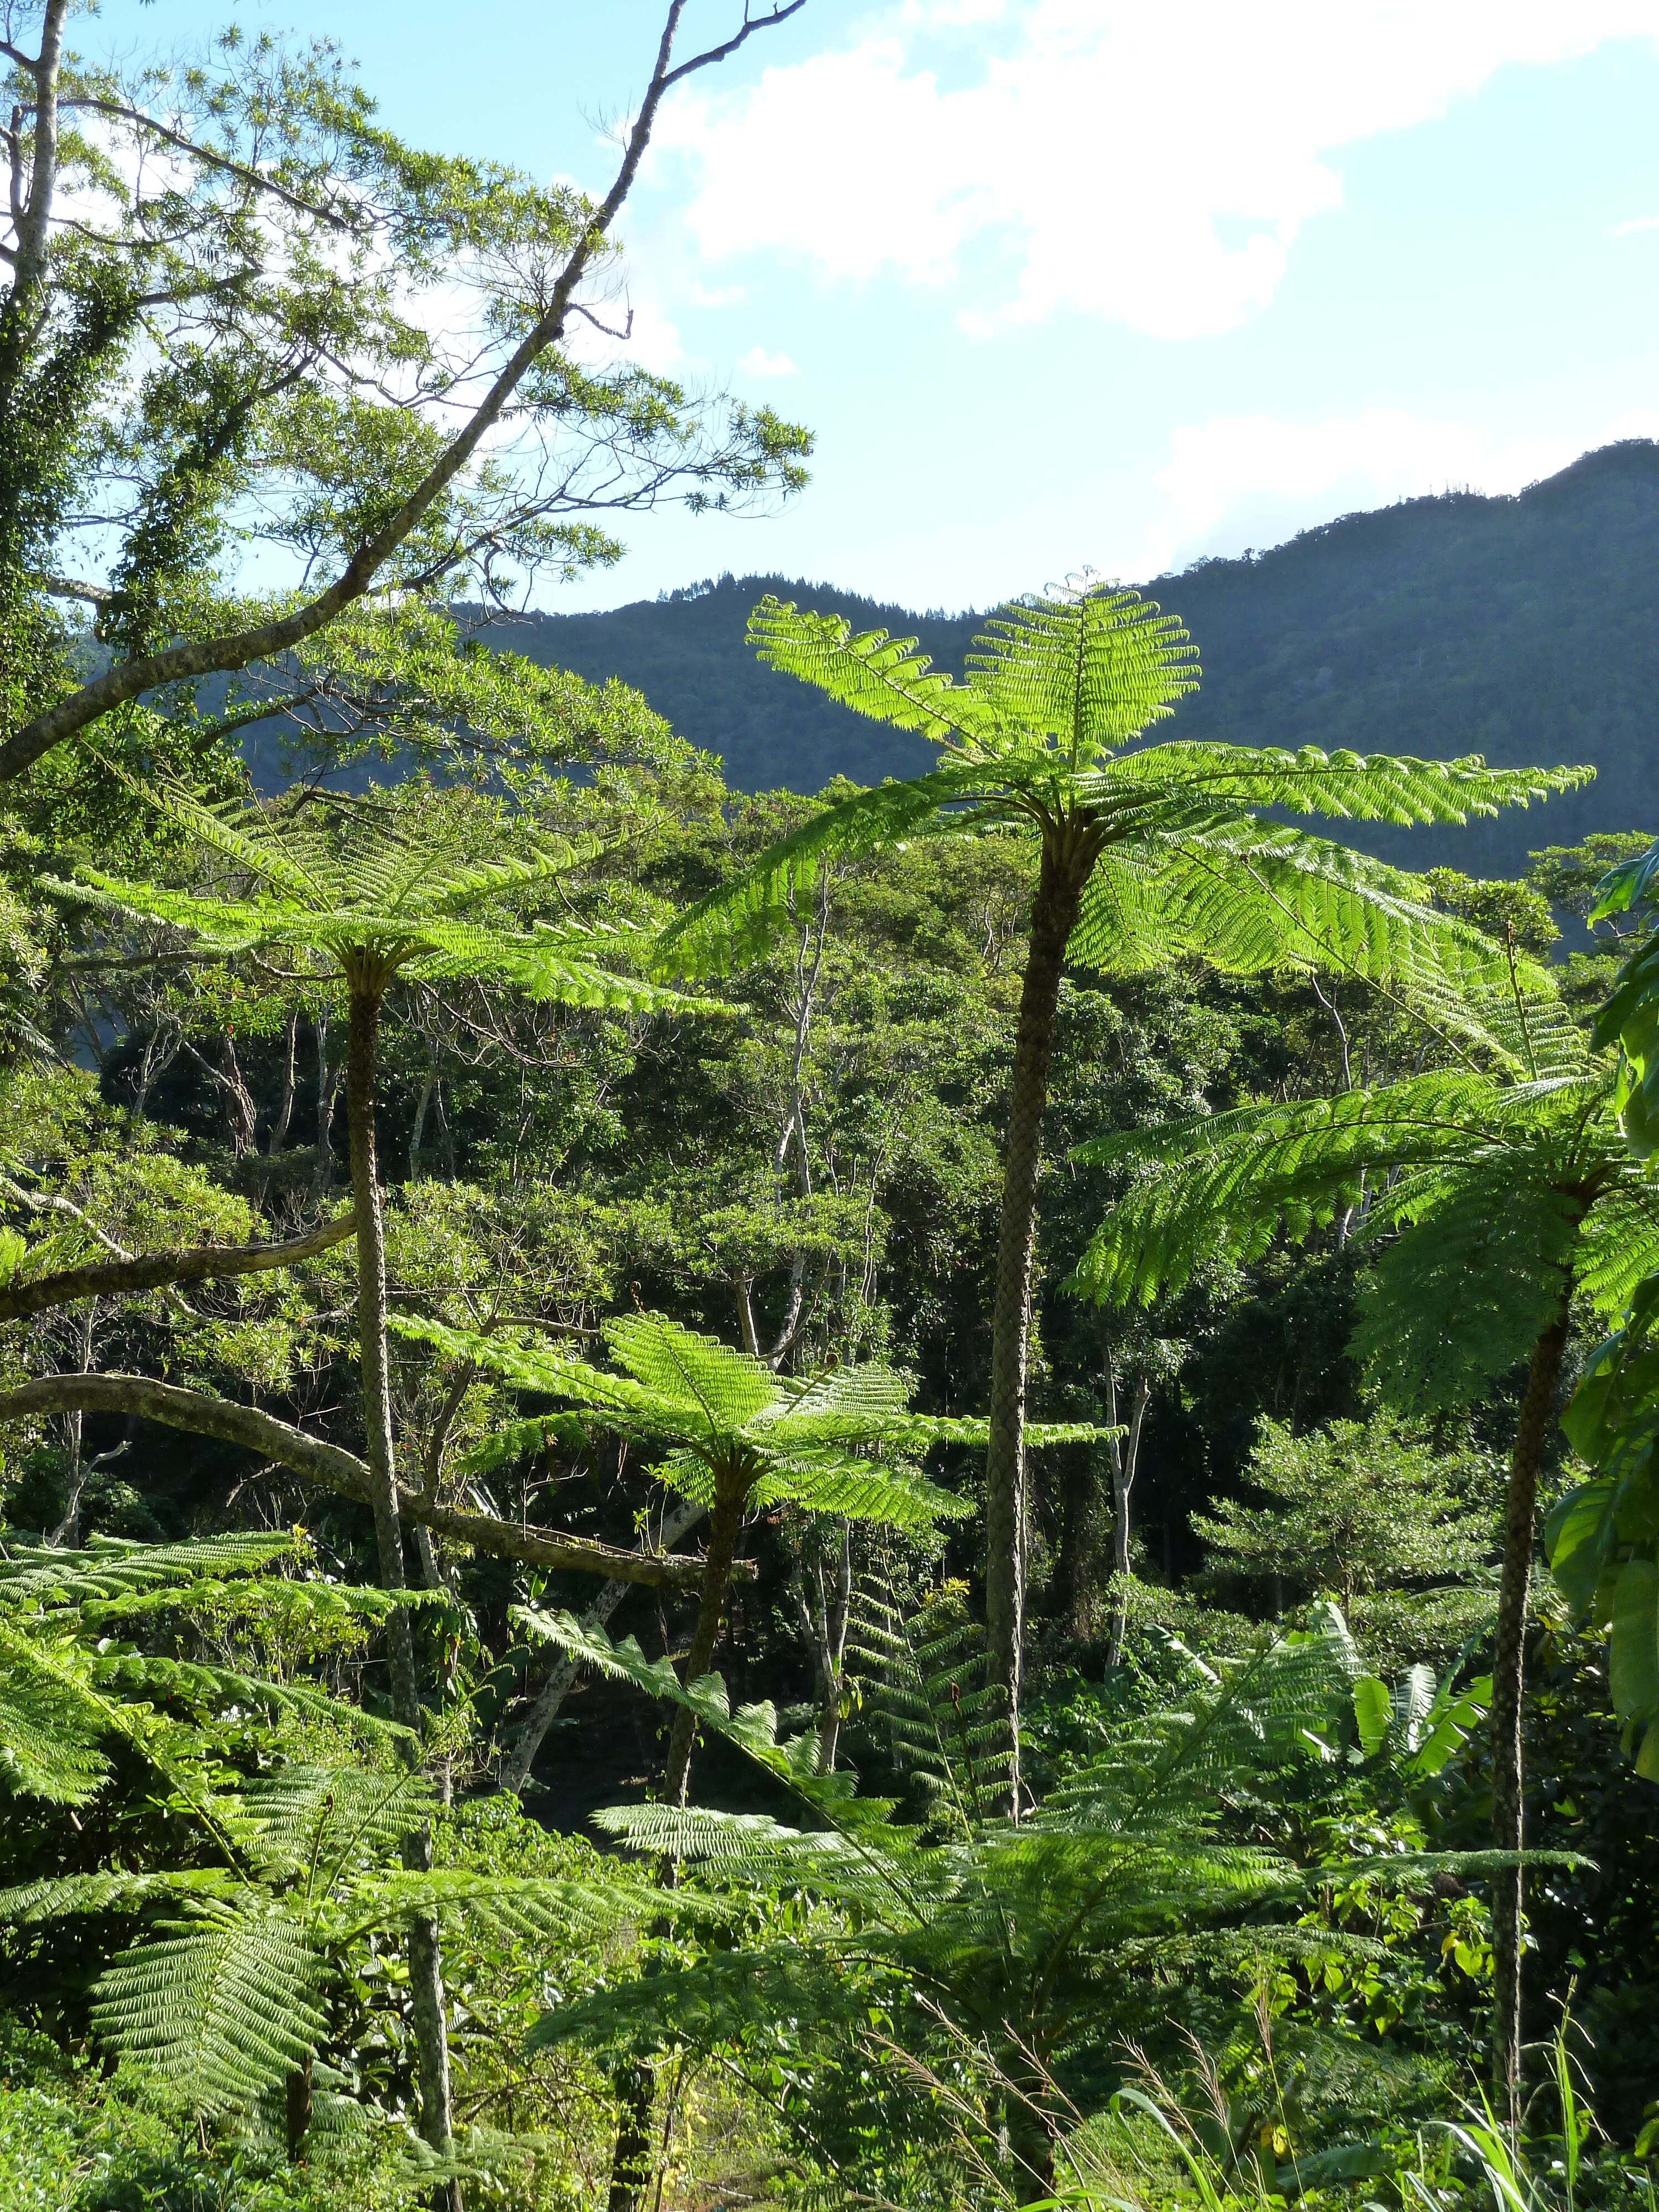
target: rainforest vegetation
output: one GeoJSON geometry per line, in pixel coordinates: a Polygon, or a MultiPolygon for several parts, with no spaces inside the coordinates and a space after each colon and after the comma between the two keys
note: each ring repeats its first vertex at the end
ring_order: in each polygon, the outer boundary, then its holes
{"type": "Polygon", "coordinates": [[[628,513],[665,501],[763,513],[805,485],[809,432],[592,354],[629,191],[665,94],[795,10],[750,9],[704,52],[666,27],[605,200],[399,142],[334,53],[231,33],[187,68],[77,55],[66,0],[0,8],[13,86],[0,384],[0,2204],[71,2212],[320,2212],[320,2207],[814,2206],[1501,2209],[1650,2205],[1659,2127],[1659,849],[1638,815],[1577,835],[1583,761],[1492,746],[1447,706],[1439,755],[1304,706],[1247,733],[1204,719],[1204,574],[1142,594],[1085,574],[979,617],[945,665],[838,601],[759,590],[742,623],[754,681],[860,718],[902,774],[751,792],[614,673],[520,653],[526,592],[614,560],[628,513]],[[1528,858],[1505,876],[1436,859],[1452,834],[1501,823],[1528,858]],[[474,302],[452,354],[426,295],[474,302]]]}

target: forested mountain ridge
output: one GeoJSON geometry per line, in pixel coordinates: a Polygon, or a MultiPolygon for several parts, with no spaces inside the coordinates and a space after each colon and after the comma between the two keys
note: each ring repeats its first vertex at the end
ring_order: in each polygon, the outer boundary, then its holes
{"type": "MultiPolygon", "coordinates": [[[[1517,873],[1529,848],[1659,821],[1659,747],[1655,747],[1659,634],[1651,579],[1659,559],[1659,443],[1637,439],[1601,448],[1513,497],[1450,491],[1335,520],[1267,552],[1204,562],[1143,586],[1188,625],[1200,649],[1205,679],[1163,733],[1442,757],[1478,751],[1498,765],[1583,760],[1597,767],[1595,783],[1537,813],[1509,814],[1462,831],[1359,834],[1355,840],[1413,867],[1444,862],[1481,874],[1517,873]]],[[[864,783],[918,772],[932,757],[920,741],[872,724],[757,665],[743,640],[747,611],[765,592],[920,639],[940,665],[959,672],[980,617],[913,612],[798,579],[730,576],[600,614],[526,617],[494,634],[532,659],[637,685],[684,738],[721,756],[732,786],[815,792],[838,774],[864,783]]]]}

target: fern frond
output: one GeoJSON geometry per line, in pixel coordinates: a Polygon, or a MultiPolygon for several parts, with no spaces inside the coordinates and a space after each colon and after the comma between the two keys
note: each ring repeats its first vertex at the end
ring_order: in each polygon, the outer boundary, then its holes
{"type": "Polygon", "coordinates": [[[1304,747],[1293,753],[1280,748],[1176,740],[1140,749],[1100,772],[1097,785],[1086,784],[1085,793],[1109,807],[1121,791],[1152,786],[1161,793],[1188,793],[1205,801],[1413,826],[1462,823],[1580,787],[1595,777],[1593,767],[1492,769],[1479,755],[1438,761],[1304,747]]]}
{"type": "Polygon", "coordinates": [[[768,594],[749,617],[748,639],[762,663],[806,682],[856,713],[939,740],[969,737],[989,720],[988,702],[977,690],[958,685],[948,673],[933,671],[928,657],[915,651],[915,639],[896,640],[880,629],[855,635],[844,618],[801,611],[768,594]]]}
{"type": "Polygon", "coordinates": [[[999,738],[1020,748],[1053,739],[1063,749],[1073,769],[1086,769],[1100,754],[1122,746],[1155,720],[1171,714],[1176,700],[1199,687],[1196,653],[1184,626],[1133,590],[1099,586],[1060,595],[1033,595],[1010,603],[988,622],[967,657],[968,684],[994,712],[999,738]]]}
{"type": "Polygon", "coordinates": [[[686,908],[661,934],[654,962],[656,973],[693,977],[721,972],[760,957],[780,933],[799,926],[798,910],[807,902],[823,861],[890,848],[933,826],[942,811],[977,802],[978,809],[995,800],[996,783],[980,766],[951,766],[907,782],[890,782],[839,801],[771,847],[753,866],[686,908]]]}
{"type": "Polygon", "coordinates": [[[1374,1273],[1364,1290],[1350,1350],[1366,1364],[1387,1402],[1404,1411],[1448,1409],[1475,1402],[1495,1379],[1526,1357],[1538,1334],[1553,1318],[1571,1281],[1581,1211],[1571,1193],[1555,1187],[1536,1161],[1518,1152],[1486,1162],[1479,1175],[1426,1177],[1391,1196],[1390,1212],[1410,1224],[1406,1233],[1380,1247],[1374,1273]]]}
{"type": "MultiPolygon", "coordinates": [[[[1430,1171],[1481,1175],[1494,1150],[1527,1157],[1534,1176],[1559,1175],[1607,1089],[1602,1073],[1505,1086],[1476,1073],[1436,1072],[1379,1090],[1262,1106],[1107,1136],[1078,1149],[1082,1160],[1129,1169],[1139,1179],[1096,1231],[1073,1279],[1077,1289],[1100,1303],[1126,1303],[1183,1288],[1206,1255],[1249,1265],[1281,1233],[1297,1239],[1358,1201],[1370,1179],[1430,1171]]],[[[1409,1183],[1375,1200],[1376,1230],[1407,1218],[1409,1183]]]]}
{"type": "Polygon", "coordinates": [[[123,1954],[94,1984],[92,2021],[102,2039],[195,2112],[210,2117],[244,2109],[305,2061],[321,2039],[325,2022],[318,1995],[325,1967],[299,1922],[279,1905],[264,1900],[243,1904],[203,1898],[188,1916],[123,1954]]]}

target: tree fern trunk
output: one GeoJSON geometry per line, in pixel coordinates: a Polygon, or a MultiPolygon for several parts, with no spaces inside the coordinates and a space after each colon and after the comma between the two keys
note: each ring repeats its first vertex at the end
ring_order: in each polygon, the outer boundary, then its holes
{"type": "MultiPolygon", "coordinates": [[[[1493,1845],[1500,1850],[1519,1850],[1523,1844],[1522,1730],[1527,1607],[1533,1558],[1538,1478],[1553,1420],[1554,1399],[1568,1328],[1568,1301],[1564,1297],[1555,1318],[1533,1345],[1527,1386],[1513,1443],[1504,1519],[1502,1573],[1494,1650],[1492,1708],[1493,1845]]],[[[1494,1986],[1492,2066],[1495,2107],[1517,2139],[1521,2118],[1522,1945],[1524,1881],[1518,1869],[1493,1876],[1492,1908],[1494,1986]]]]}
{"type": "MultiPolygon", "coordinates": [[[[687,1686],[710,1671],[720,1624],[730,1592],[732,1571],[749,1485],[746,1468],[721,1469],[710,1515],[708,1543],[698,1613],[684,1676],[687,1686]]],[[[686,1799],[696,1720],[690,1710],[679,1707],[671,1736],[664,1781],[665,1802],[683,1806],[686,1799]]]]}
{"type": "MultiPolygon", "coordinates": [[[[347,1069],[348,1116],[358,1260],[358,1318],[366,1461],[370,1471],[381,1586],[399,1592],[407,1587],[392,1431],[384,1225],[378,1176],[374,1104],[380,990],[372,978],[350,973],[347,1069]]],[[[435,1917],[417,1915],[408,1924],[410,1990],[423,2137],[441,2156],[452,2148],[452,2103],[440,1942],[435,1917]]],[[[421,1717],[409,1614],[399,1607],[386,1625],[395,1716],[404,1727],[418,1732],[421,1717]]],[[[402,1856],[407,1869],[424,1872],[431,1863],[430,1832],[424,1827],[403,1839],[402,1856]]],[[[459,2185],[452,2185],[449,2198],[459,2212],[459,2185]]]]}
{"type": "Polygon", "coordinates": [[[1059,988],[1066,952],[1097,845],[1074,825],[1056,825],[1045,834],[1022,993],[1012,1069],[994,1311],[986,1504],[986,1610],[992,1679],[1002,1688],[1011,1735],[1010,1809],[1017,1814],[1018,1794],[1018,1721],[1024,1623],[1025,1550],[1024,1403],[1037,1188],[1059,988]]]}
{"type": "MultiPolygon", "coordinates": [[[[686,1664],[684,1680],[688,1686],[709,1672],[731,1585],[732,1569],[749,1486],[747,1468],[738,1465],[718,1472],[697,1620],[686,1664]]],[[[612,2078],[619,2106],[606,2212],[637,2212],[650,2178],[653,2138],[654,2075],[651,2066],[641,2058],[625,2066],[612,2078]]],[[[671,1736],[664,1780],[664,1802],[677,1806],[685,1803],[696,1729],[695,1715],[680,1707],[671,1736]]],[[[667,1923],[657,1922],[651,1931],[658,1936],[667,1933],[667,1923]]]]}
{"type": "Polygon", "coordinates": [[[308,2055],[303,2066],[289,2072],[285,2086],[285,2128],[287,2155],[290,2164],[299,2164],[303,2158],[305,2138],[313,2114],[313,2060],[308,2055]]]}

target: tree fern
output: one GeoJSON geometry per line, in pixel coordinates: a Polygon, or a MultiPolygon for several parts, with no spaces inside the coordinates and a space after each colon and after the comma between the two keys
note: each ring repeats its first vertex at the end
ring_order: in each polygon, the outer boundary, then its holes
{"type": "Polygon", "coordinates": [[[750,616],[750,640],[761,659],[861,713],[937,742],[942,763],[932,775],[860,793],[829,808],[679,916],[662,936],[661,969],[691,975],[755,957],[779,931],[830,856],[876,850],[935,827],[1012,824],[1035,835],[1042,857],[1015,1047],[994,1300],[987,1478],[987,1611],[1011,1732],[1010,1802],[1018,1802],[1018,1713],[1024,1610],[1024,1393],[1041,1135],[1061,970],[1067,954],[1102,969],[1143,969],[1193,951],[1238,973],[1297,966],[1354,974],[1385,988],[1461,1047],[1498,1051],[1482,1012],[1526,984],[1515,956],[1428,904],[1408,878],[1267,817],[1273,811],[1413,823],[1457,822],[1574,787],[1588,769],[1492,770],[1473,757],[1444,763],[1200,743],[1134,745],[1199,680],[1194,648],[1180,623],[1138,595],[1086,577],[1064,590],[1013,601],[987,623],[959,684],[934,670],[913,644],[768,599],[750,616]]]}
{"type": "Polygon", "coordinates": [[[311,2056],[321,2037],[325,2020],[318,1996],[324,1964],[301,1926],[288,1912],[260,1898],[250,1902],[203,1899],[188,1918],[162,1922],[155,1934],[132,1947],[101,1976],[94,1990],[94,2025],[104,2039],[193,2112],[208,2117],[245,2109],[311,2056]]]}
{"type": "MultiPolygon", "coordinates": [[[[416,811],[378,806],[342,822],[295,807],[210,807],[177,787],[155,793],[142,795],[252,886],[249,895],[217,896],[123,881],[94,870],[57,890],[108,911],[164,921],[219,953],[277,945],[304,950],[326,961],[346,983],[349,1017],[346,1084],[358,1266],[358,1334],[366,1446],[381,1581],[392,1592],[404,1589],[405,1574],[392,1425],[384,1233],[375,1124],[379,1028],[386,994],[398,975],[491,977],[539,998],[638,1010],[680,1000],[617,970],[629,953],[629,933],[566,922],[526,930],[479,917],[476,910],[565,874],[592,850],[521,836],[516,853],[487,848],[486,836],[498,823],[490,811],[453,793],[416,811]]],[[[409,1929],[424,2130],[434,2154],[447,2158],[452,2143],[447,2035],[436,1924],[429,1917],[409,1929]]],[[[393,1615],[388,1634],[394,1709],[415,1746],[422,1720],[413,1647],[405,1619],[393,1615]]],[[[404,1852],[413,1866],[428,1855],[424,1833],[411,1829],[404,1852]]]]}
{"type": "MultiPolygon", "coordinates": [[[[1494,1661],[1495,1845],[1512,1850],[1520,1844],[1520,1713],[1536,1489],[1574,1291],[1614,1310],[1641,1272],[1659,1267],[1659,1184],[1632,1159],[1620,1133],[1613,1073],[1549,1021],[1550,1000],[1529,996],[1516,980],[1506,1058],[1493,1068],[1434,1073],[1383,1088],[1230,1113],[1096,1141],[1085,1156],[1125,1170],[1130,1187],[1096,1234],[1073,1279],[1080,1291],[1104,1304],[1146,1298],[1188,1282],[1200,1258],[1217,1253],[1244,1263],[1261,1256],[1277,1235],[1301,1238],[1340,1215],[1371,1263],[1352,1346],[1391,1403],[1409,1411],[1469,1405],[1523,1359],[1529,1372],[1511,1455],[1494,1661]],[[1534,1079],[1510,1080],[1522,1054],[1534,1079]]],[[[1516,1874],[1495,1911],[1501,2095],[1511,2100],[1519,2073],[1520,1875],[1516,1874]]]]}
{"type": "MultiPolygon", "coordinates": [[[[189,1863],[55,1875],[0,1891],[0,1923],[38,1931],[78,1916],[137,1923],[94,1989],[94,2030],[105,2048],[203,2118],[252,2111],[326,2048],[325,2002],[355,1949],[420,1918],[441,1929],[537,1942],[577,1933],[603,1943],[661,1902],[651,1887],[621,1873],[587,1881],[400,1866],[401,1839],[432,1811],[432,1784],[392,1753],[401,1730],[346,1710],[368,1758],[322,1765],[284,1755],[283,1713],[327,1715],[337,1741],[342,1707],[317,1685],[270,1683],[194,1660],[148,1652],[121,1638],[148,1630],[167,1635],[212,1601],[216,1616],[301,1553],[295,1539],[264,1537],[144,1547],[95,1539],[83,1554],[36,1552],[0,1562],[0,1747],[10,1787],[61,1803],[84,1804],[109,1785],[104,1746],[118,1738],[156,1771],[173,1814],[194,1829],[189,1863]],[[243,1780],[227,1763],[227,1745],[245,1743],[259,1712],[273,1722],[253,1734],[263,1770],[243,1780]]],[[[385,1592],[341,1590],[331,1593],[380,1621],[392,1609],[385,1592]]]]}

